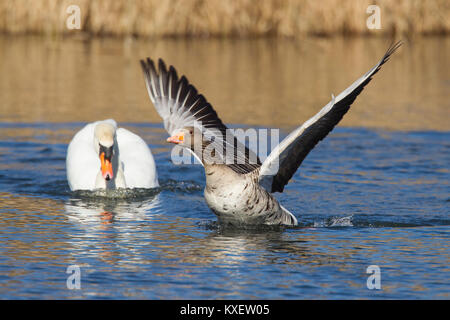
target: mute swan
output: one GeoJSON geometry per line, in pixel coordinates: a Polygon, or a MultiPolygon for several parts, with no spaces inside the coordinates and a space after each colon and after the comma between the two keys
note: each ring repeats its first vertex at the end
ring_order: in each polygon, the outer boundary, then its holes
{"type": "Polygon", "coordinates": [[[155,164],[151,151],[145,142],[137,135],[123,128],[118,128],[115,120],[109,119],[88,124],[75,135],[69,145],[66,159],[67,179],[71,190],[83,190],[129,188],[153,188],[159,186],[155,164]]]}
{"type": "Polygon", "coordinates": [[[188,149],[203,163],[206,175],[206,187],[204,193],[206,203],[218,217],[219,221],[237,225],[283,225],[294,226],[298,224],[295,216],[277,202],[271,193],[282,192],[284,188],[310,151],[337,125],[356,98],[388,59],[401,44],[399,42],[389,48],[379,62],[365,74],[327,104],[313,117],[289,134],[270,154],[262,164],[254,153],[240,143],[229,131],[219,118],[212,107],[183,76],[179,79],[173,65],[167,70],[163,61],[159,59],[159,72],[157,72],[153,61],[149,58],[141,63],[149,96],[159,114],[163,118],[165,127],[171,136],[167,141],[188,149]],[[231,145],[231,156],[228,150],[231,145]],[[252,155],[255,160],[251,161],[252,155]]]}

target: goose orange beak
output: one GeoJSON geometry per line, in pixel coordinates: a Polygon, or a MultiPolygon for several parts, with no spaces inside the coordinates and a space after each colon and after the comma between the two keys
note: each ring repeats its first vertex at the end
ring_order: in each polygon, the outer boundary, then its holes
{"type": "Polygon", "coordinates": [[[113,177],[113,169],[110,160],[106,159],[105,158],[105,154],[102,152],[100,155],[101,166],[101,170],[103,178],[108,181],[112,179],[113,177]]]}
{"type": "Polygon", "coordinates": [[[182,143],[184,140],[184,134],[182,133],[175,135],[168,138],[167,141],[168,142],[176,144],[182,143]]]}

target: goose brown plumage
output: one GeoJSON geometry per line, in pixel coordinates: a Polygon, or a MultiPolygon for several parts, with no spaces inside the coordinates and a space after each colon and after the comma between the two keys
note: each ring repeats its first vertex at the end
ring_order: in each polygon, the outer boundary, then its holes
{"type": "Polygon", "coordinates": [[[283,192],[284,188],[310,151],[338,124],[356,98],[371,80],[373,76],[398,48],[402,43],[398,42],[390,46],[380,61],[371,69],[328,103],[314,116],[292,132],[273,150],[262,164],[256,154],[236,139],[222,122],[210,104],[188,81],[184,75],[179,79],[175,68],[171,65],[168,70],[163,60],[159,59],[157,70],[153,61],[149,58],[141,61],[148,93],[157,111],[164,121],[164,127],[171,136],[167,141],[178,145],[190,151],[204,166],[206,178],[206,185],[204,193],[206,203],[217,216],[219,221],[239,225],[282,225],[293,226],[297,225],[297,218],[280,204],[271,193],[283,192]]]}

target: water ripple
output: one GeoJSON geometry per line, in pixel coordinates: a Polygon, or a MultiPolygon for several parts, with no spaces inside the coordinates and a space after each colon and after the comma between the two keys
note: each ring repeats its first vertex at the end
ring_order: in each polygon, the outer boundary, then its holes
{"type": "Polygon", "coordinates": [[[152,190],[128,189],[112,191],[70,192],[65,175],[65,154],[70,133],[82,124],[0,124],[0,297],[5,298],[275,298],[287,299],[298,298],[448,298],[449,284],[442,275],[449,272],[449,226],[450,156],[448,152],[449,132],[389,132],[352,128],[338,128],[311,153],[287,186],[284,193],[275,195],[283,205],[297,216],[300,225],[295,228],[275,228],[237,229],[218,224],[215,216],[206,205],[203,196],[205,181],[203,169],[197,165],[174,166],[170,161],[170,149],[164,142],[165,134],[160,127],[141,124],[124,124],[149,140],[157,165],[160,187],[152,190]],[[367,278],[366,267],[372,264],[381,265],[383,290],[377,294],[365,288],[367,278]],[[66,267],[72,264],[78,264],[82,271],[82,290],[77,292],[65,289],[66,267]]]}

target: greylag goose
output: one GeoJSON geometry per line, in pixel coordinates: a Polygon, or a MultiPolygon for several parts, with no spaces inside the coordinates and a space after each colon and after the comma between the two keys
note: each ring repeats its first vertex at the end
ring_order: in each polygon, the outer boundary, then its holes
{"type": "Polygon", "coordinates": [[[335,97],[314,116],[292,132],[275,147],[262,164],[255,154],[236,139],[222,122],[212,107],[207,101],[183,75],[180,79],[173,65],[167,69],[163,60],[159,59],[157,70],[153,61],[149,58],[141,60],[141,64],[149,97],[164,122],[164,126],[170,135],[167,141],[178,145],[191,151],[204,166],[206,179],[204,194],[207,205],[217,215],[219,222],[234,225],[277,225],[294,226],[298,224],[296,217],[281,205],[271,193],[282,192],[284,188],[310,151],[337,125],[356,98],[394,52],[402,43],[398,42],[390,46],[382,58],[374,67],[335,97]]]}
{"type": "Polygon", "coordinates": [[[151,152],[144,140],[137,135],[123,128],[118,128],[115,120],[109,119],[88,124],[75,134],[68,147],[66,161],[67,179],[71,190],[84,190],[130,188],[153,188],[159,186],[155,163],[151,152]]]}

